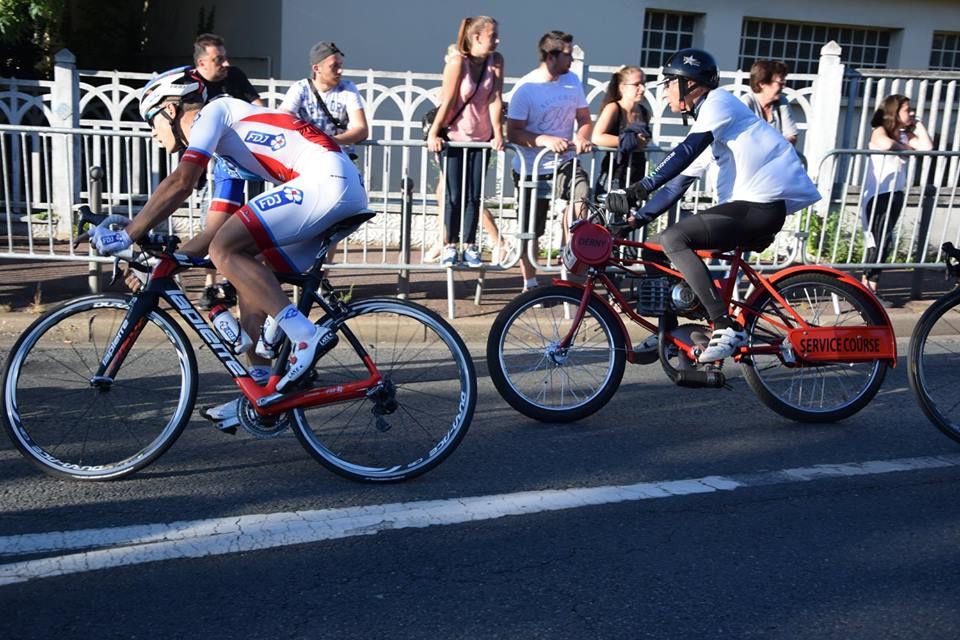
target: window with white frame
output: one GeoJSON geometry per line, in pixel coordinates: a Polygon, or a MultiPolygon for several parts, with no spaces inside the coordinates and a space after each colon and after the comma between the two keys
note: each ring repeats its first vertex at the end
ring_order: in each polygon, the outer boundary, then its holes
{"type": "Polygon", "coordinates": [[[934,31],[929,66],[930,70],[960,70],[960,33],[934,31]]]}
{"type": "Polygon", "coordinates": [[[786,62],[792,73],[816,73],[819,64],[820,48],[831,40],[836,41],[842,48],[841,58],[845,64],[858,68],[886,68],[892,30],[865,26],[833,25],[809,23],[798,23],[744,18],[742,29],[739,62],[740,69],[748,71],[755,60],[762,59],[774,59],[786,62]]]}
{"type": "Polygon", "coordinates": [[[650,67],[657,68],[661,67],[666,59],[679,49],[693,47],[695,25],[699,14],[684,13],[649,9],[645,13],[640,65],[646,68],[650,67]]]}

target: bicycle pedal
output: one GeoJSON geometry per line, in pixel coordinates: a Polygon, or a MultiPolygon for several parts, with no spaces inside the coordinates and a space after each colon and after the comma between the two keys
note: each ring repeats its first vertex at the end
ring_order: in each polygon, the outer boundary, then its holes
{"type": "Polygon", "coordinates": [[[239,424],[239,418],[235,417],[230,419],[215,423],[214,424],[215,428],[220,431],[234,436],[237,432],[239,424]]]}

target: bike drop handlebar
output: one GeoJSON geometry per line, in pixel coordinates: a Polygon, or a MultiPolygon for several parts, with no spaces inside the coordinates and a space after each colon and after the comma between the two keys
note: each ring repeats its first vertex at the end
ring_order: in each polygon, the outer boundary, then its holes
{"type": "MultiPolygon", "coordinates": [[[[139,250],[132,247],[113,255],[114,259],[114,273],[111,282],[115,281],[118,275],[118,265],[121,260],[127,262],[131,269],[148,274],[156,257],[162,254],[171,255],[177,262],[186,266],[184,256],[179,256],[174,253],[180,244],[180,239],[177,235],[152,232],[143,239],[137,242],[139,250]]],[[[95,214],[86,204],[78,208],[79,217],[77,223],[78,234],[73,245],[74,249],[82,242],[89,240],[89,228],[101,225],[112,217],[116,219],[117,225],[111,224],[111,229],[118,230],[122,228],[121,221],[127,219],[123,216],[102,214],[95,214]]],[[[191,259],[189,266],[204,267],[212,266],[209,260],[197,260],[191,259]]]]}

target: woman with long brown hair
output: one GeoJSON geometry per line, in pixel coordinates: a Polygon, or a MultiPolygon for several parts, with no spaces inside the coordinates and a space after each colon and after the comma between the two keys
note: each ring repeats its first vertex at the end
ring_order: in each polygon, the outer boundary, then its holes
{"type": "Polygon", "coordinates": [[[651,138],[649,126],[651,114],[642,103],[645,90],[645,80],[642,68],[631,66],[624,66],[612,75],[591,138],[594,145],[618,149],[604,157],[595,187],[596,193],[604,193],[608,190],[622,188],[644,177],[645,167],[645,155],[642,151],[651,138]]]}
{"type": "MultiPolygon", "coordinates": [[[[861,217],[864,230],[865,263],[884,263],[892,252],[895,236],[894,231],[904,204],[904,191],[906,187],[907,163],[906,158],[884,155],[872,155],[867,167],[863,187],[861,217]]],[[[870,121],[873,129],[868,146],[870,150],[887,151],[910,150],[924,151],[933,149],[933,144],[924,125],[918,121],[907,96],[899,94],[886,96],[870,121]]],[[[863,273],[862,282],[876,294],[881,271],[877,268],[869,268],[863,273]]],[[[890,302],[881,298],[881,302],[887,307],[892,306],[890,302]]]]}
{"type": "MultiPolygon", "coordinates": [[[[454,142],[490,142],[491,148],[498,151],[503,149],[502,103],[503,59],[495,50],[499,42],[496,20],[487,16],[465,17],[459,28],[457,42],[459,55],[450,57],[444,68],[440,104],[427,137],[427,148],[438,153],[443,150],[445,139],[454,142]]],[[[475,243],[482,202],[481,191],[486,150],[481,148],[447,150],[444,164],[445,182],[444,224],[446,239],[441,264],[450,266],[458,262],[457,241],[462,241],[463,260],[469,267],[481,266],[480,253],[475,243]],[[463,225],[461,234],[461,212],[463,225]]]]}

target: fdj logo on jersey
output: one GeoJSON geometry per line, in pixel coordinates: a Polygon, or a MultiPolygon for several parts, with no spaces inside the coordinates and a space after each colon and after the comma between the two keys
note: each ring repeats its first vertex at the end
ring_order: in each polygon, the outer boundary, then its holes
{"type": "Polygon", "coordinates": [[[278,191],[265,194],[251,201],[260,211],[265,211],[287,204],[301,204],[303,200],[303,191],[292,187],[285,187],[278,191]]]}
{"type": "Polygon", "coordinates": [[[272,134],[254,131],[249,131],[243,140],[252,144],[264,146],[269,146],[272,150],[277,151],[286,145],[284,134],[272,134]]]}

